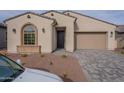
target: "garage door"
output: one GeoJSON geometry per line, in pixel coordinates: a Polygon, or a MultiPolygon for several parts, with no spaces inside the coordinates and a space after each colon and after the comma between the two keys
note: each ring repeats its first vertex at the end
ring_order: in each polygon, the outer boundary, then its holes
{"type": "Polygon", "coordinates": [[[106,49],[106,33],[97,33],[93,32],[95,33],[89,33],[91,32],[86,33],[82,32],[84,33],[75,33],[75,37],[76,41],[75,39],[76,45],[76,49],[106,49]]]}

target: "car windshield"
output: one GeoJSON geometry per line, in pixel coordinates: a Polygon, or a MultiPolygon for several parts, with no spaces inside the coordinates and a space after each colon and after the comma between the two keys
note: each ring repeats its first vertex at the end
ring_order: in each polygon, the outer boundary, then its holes
{"type": "Polygon", "coordinates": [[[15,62],[7,57],[6,57],[2,55],[0,55],[0,82],[7,81],[7,82],[10,81],[14,80],[14,79],[24,71],[24,68],[19,65],[15,62]]]}

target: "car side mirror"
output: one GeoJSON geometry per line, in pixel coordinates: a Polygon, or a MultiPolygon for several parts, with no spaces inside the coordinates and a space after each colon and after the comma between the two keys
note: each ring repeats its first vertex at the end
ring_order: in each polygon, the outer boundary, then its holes
{"type": "Polygon", "coordinates": [[[22,65],[21,62],[20,58],[19,60],[18,58],[16,61],[17,64],[22,65]]]}

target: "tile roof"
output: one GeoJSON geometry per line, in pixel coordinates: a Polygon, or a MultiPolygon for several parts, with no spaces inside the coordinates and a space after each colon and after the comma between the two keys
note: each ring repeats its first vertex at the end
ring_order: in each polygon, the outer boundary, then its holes
{"type": "Polygon", "coordinates": [[[2,23],[0,23],[0,27],[5,28],[6,28],[6,25],[2,23]]]}
{"type": "Polygon", "coordinates": [[[124,25],[118,25],[116,29],[117,32],[124,32],[124,25]]]}

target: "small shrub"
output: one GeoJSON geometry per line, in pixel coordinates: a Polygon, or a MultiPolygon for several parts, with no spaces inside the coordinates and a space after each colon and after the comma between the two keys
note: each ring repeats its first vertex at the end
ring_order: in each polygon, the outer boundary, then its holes
{"type": "Polygon", "coordinates": [[[27,54],[21,54],[21,57],[27,57],[29,55],[27,54]]]}
{"type": "Polygon", "coordinates": [[[66,79],[68,75],[65,71],[63,74],[64,79],[65,77],[66,79]]]}
{"type": "Polygon", "coordinates": [[[67,55],[63,54],[62,57],[63,58],[67,58],[67,55]]]}
{"type": "Polygon", "coordinates": [[[65,77],[60,76],[64,82],[73,82],[73,80],[68,78],[63,78],[65,77]]]}
{"type": "Polygon", "coordinates": [[[121,51],[121,54],[124,54],[124,51],[121,51]]]}
{"type": "Polygon", "coordinates": [[[22,63],[22,67],[23,66],[27,63],[22,63]]]}
{"type": "Polygon", "coordinates": [[[53,65],[53,64],[52,60],[49,64],[49,65],[53,65]]]}
{"type": "Polygon", "coordinates": [[[45,57],[45,55],[44,54],[40,54],[41,57],[45,57]]]}

